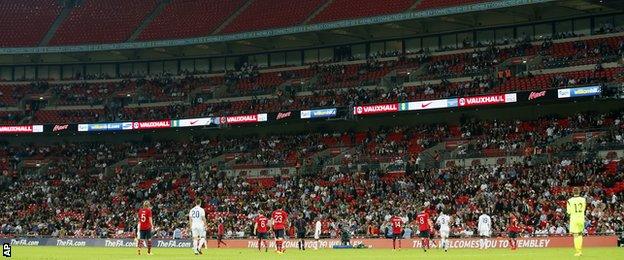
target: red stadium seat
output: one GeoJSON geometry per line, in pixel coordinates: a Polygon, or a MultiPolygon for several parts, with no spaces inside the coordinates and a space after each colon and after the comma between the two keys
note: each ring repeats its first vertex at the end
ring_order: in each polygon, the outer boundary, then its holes
{"type": "Polygon", "coordinates": [[[132,33],[146,16],[154,9],[158,2],[157,0],[144,0],[138,1],[116,0],[85,0],[82,4],[74,8],[69,15],[61,24],[50,42],[50,45],[73,45],[93,43],[108,43],[123,42],[129,39],[132,33]]]}

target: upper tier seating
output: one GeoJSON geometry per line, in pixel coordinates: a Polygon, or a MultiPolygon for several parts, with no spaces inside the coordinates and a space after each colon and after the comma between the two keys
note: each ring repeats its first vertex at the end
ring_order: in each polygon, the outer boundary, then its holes
{"type": "Polygon", "coordinates": [[[66,19],[62,22],[54,36],[50,41],[50,45],[73,45],[93,43],[109,43],[122,42],[126,41],[141,22],[154,8],[158,2],[157,0],[86,0],[85,2],[74,8],[66,19]]]}
{"type": "Polygon", "coordinates": [[[455,6],[471,4],[483,2],[488,2],[493,0],[423,0],[417,5],[416,9],[419,10],[448,7],[455,6]]]}
{"type": "Polygon", "coordinates": [[[353,19],[362,17],[382,15],[395,13],[399,13],[405,11],[414,4],[414,0],[335,0],[321,12],[314,17],[311,22],[316,23],[329,22],[339,20],[353,19]]]}
{"type": "Polygon", "coordinates": [[[14,47],[37,46],[44,36],[62,9],[58,0],[0,0],[0,46],[5,47],[14,47]]]}
{"type": "Polygon", "coordinates": [[[142,32],[137,39],[142,40],[170,39],[206,36],[210,34],[245,2],[242,0],[232,0],[228,1],[212,0],[173,0],[142,32]]]}
{"type": "Polygon", "coordinates": [[[236,19],[226,26],[222,32],[227,33],[241,32],[272,28],[276,28],[299,25],[302,22],[317,8],[325,1],[321,0],[305,0],[301,1],[283,0],[272,0],[270,1],[254,1],[248,8],[238,15],[236,19]]]}

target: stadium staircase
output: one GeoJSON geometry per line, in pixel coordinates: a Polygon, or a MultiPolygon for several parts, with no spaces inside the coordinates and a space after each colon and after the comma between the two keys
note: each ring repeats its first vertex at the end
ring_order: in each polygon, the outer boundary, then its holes
{"type": "Polygon", "coordinates": [[[114,173],[115,169],[120,168],[120,169],[124,169],[130,167],[129,160],[131,159],[126,158],[106,167],[105,169],[105,173],[107,174],[111,174],[114,173]]]}
{"type": "Polygon", "coordinates": [[[342,157],[343,159],[346,155],[355,154],[356,147],[348,147],[344,149],[340,152],[341,153],[335,155],[327,160],[325,166],[334,165],[340,165],[342,162],[342,157]]]}
{"type": "Polygon", "coordinates": [[[415,0],[413,5],[412,6],[407,9],[409,10],[416,10],[419,5],[420,5],[423,0],[415,0]]]}
{"type": "Polygon", "coordinates": [[[537,67],[541,64],[543,57],[539,55],[534,56],[516,57],[511,57],[507,59],[500,64],[495,68],[495,71],[500,70],[510,69],[516,77],[523,75],[525,75],[527,71],[537,67]]]}
{"type": "Polygon", "coordinates": [[[421,77],[427,75],[429,63],[424,63],[419,67],[411,70],[410,75],[410,81],[412,81],[421,77]]]}
{"type": "Polygon", "coordinates": [[[302,169],[302,174],[313,174],[321,170],[330,164],[328,162],[333,162],[335,158],[340,158],[338,157],[347,151],[352,150],[352,148],[343,147],[331,148],[326,149],[307,158],[313,163],[309,164],[304,163],[302,169]]]}
{"type": "Polygon", "coordinates": [[[38,45],[39,46],[47,46],[50,41],[53,37],[61,24],[68,16],[72,10],[73,6],[69,0],[64,6],[61,11],[52,24],[38,45]]]}
{"type": "Polygon", "coordinates": [[[308,24],[320,13],[327,7],[333,3],[333,0],[326,0],[326,2],[318,7],[315,11],[310,14],[302,23],[303,25],[307,25],[308,24]]]}
{"type": "Polygon", "coordinates": [[[132,33],[127,42],[132,42],[136,40],[144,29],[159,15],[160,15],[167,5],[171,3],[172,0],[162,0],[145,18],[140,24],[132,33]]]}
{"type": "Polygon", "coordinates": [[[444,142],[440,142],[434,146],[424,150],[418,155],[421,159],[419,166],[420,169],[427,169],[436,168],[440,167],[439,162],[435,162],[435,156],[436,152],[440,154],[442,154],[446,149],[446,143],[444,142]]]}
{"type": "Polygon", "coordinates": [[[244,11],[252,4],[254,0],[248,0],[237,10],[233,13],[220,25],[211,33],[213,35],[218,34],[225,28],[233,21],[244,11]]]}
{"type": "Polygon", "coordinates": [[[228,155],[230,154],[222,154],[220,155],[212,158],[207,161],[203,162],[202,163],[202,164],[209,165],[214,165],[212,164],[220,165],[226,162],[226,157],[230,156],[228,155]]]}

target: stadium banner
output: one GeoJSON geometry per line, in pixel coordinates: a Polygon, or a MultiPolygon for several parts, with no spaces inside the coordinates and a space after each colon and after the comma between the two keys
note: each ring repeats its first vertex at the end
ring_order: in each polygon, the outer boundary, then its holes
{"type": "Polygon", "coordinates": [[[269,117],[274,118],[276,119],[274,120],[285,120],[292,119],[293,112],[292,111],[289,111],[285,112],[279,112],[273,117],[272,115],[269,117]]]}
{"type": "Polygon", "coordinates": [[[18,126],[0,126],[0,134],[6,134],[25,133],[40,133],[44,131],[44,126],[42,125],[20,125],[18,126]]]}
{"type": "MultiPolygon", "coordinates": [[[[71,247],[136,247],[136,243],[134,239],[105,239],[83,238],[68,238],[68,239],[20,237],[21,238],[0,238],[0,243],[9,243],[14,246],[48,246],[71,247]]],[[[518,238],[518,248],[573,248],[573,238],[569,236],[558,236],[554,237],[542,237],[518,238]]],[[[476,249],[481,247],[482,243],[484,248],[509,248],[509,242],[507,237],[482,239],[476,238],[455,238],[449,239],[449,248],[464,249],[476,249]]],[[[583,243],[584,247],[616,247],[618,236],[585,236],[583,243]]],[[[192,241],[188,239],[173,240],[169,239],[153,239],[153,246],[159,248],[191,248],[192,241]]],[[[392,248],[392,240],[380,238],[374,239],[359,239],[355,238],[350,241],[352,245],[362,244],[371,248],[378,248],[387,249],[392,248]]],[[[230,239],[223,242],[227,243],[227,248],[257,248],[257,239],[230,239]]],[[[331,248],[335,245],[341,245],[340,239],[322,239],[317,242],[311,239],[305,242],[309,248],[331,248]]],[[[402,243],[404,248],[421,248],[421,239],[403,239],[402,243]]],[[[297,240],[293,239],[289,239],[284,242],[284,248],[298,248],[297,240]]],[[[217,248],[217,241],[213,239],[207,240],[208,248],[217,248]]],[[[275,248],[275,241],[269,241],[269,247],[275,248]]]]}
{"type": "MultiPolygon", "coordinates": [[[[85,238],[69,238],[65,239],[49,238],[33,238],[29,237],[27,238],[0,238],[0,242],[5,243],[9,243],[14,246],[49,246],[72,247],[136,247],[137,243],[134,239],[107,239],[85,238]]],[[[192,240],[153,239],[153,247],[168,248],[190,248],[192,244],[192,240]]]]}
{"type": "Polygon", "coordinates": [[[244,115],[228,116],[224,116],[219,118],[220,124],[238,124],[251,123],[264,122],[268,121],[268,114],[264,113],[260,113],[262,114],[250,114],[244,115]]]}
{"type": "Polygon", "coordinates": [[[550,101],[557,100],[557,90],[555,89],[550,89],[552,90],[533,91],[523,92],[517,93],[517,96],[518,102],[525,103],[534,103],[544,101],[550,101]]]}
{"type": "Polygon", "coordinates": [[[204,126],[208,126],[212,124],[213,122],[213,118],[208,117],[206,118],[198,118],[186,119],[172,120],[172,126],[170,127],[189,127],[204,126]]]}
{"type": "Polygon", "coordinates": [[[77,125],[73,124],[54,124],[52,125],[45,125],[44,128],[44,132],[51,132],[55,133],[66,132],[73,132],[77,131],[77,125]]]}
{"type": "Polygon", "coordinates": [[[563,98],[584,97],[597,96],[601,94],[601,86],[597,85],[595,86],[591,86],[572,88],[559,89],[558,92],[558,98],[563,98]]]}
{"type": "Polygon", "coordinates": [[[486,105],[500,104],[509,103],[513,103],[517,102],[517,93],[510,93],[508,94],[504,94],[484,95],[480,96],[462,97],[458,99],[458,106],[461,107],[475,106],[486,105]]]}
{"type": "Polygon", "coordinates": [[[115,123],[107,123],[85,124],[78,124],[77,129],[80,132],[103,131],[112,131],[131,130],[132,128],[132,122],[117,122],[115,123]]]}
{"type": "MultiPolygon", "coordinates": [[[[354,115],[367,115],[372,114],[391,113],[395,113],[399,111],[399,103],[390,103],[388,104],[379,104],[371,105],[359,106],[355,106],[353,112],[354,115]]],[[[402,105],[403,108],[406,105],[402,105]]]]}
{"type": "Polygon", "coordinates": [[[324,118],[329,118],[336,117],[337,115],[337,108],[327,108],[325,109],[304,110],[303,109],[300,113],[300,118],[303,119],[324,118]]]}
{"type": "MultiPolygon", "coordinates": [[[[159,120],[157,121],[153,121],[133,122],[132,125],[132,129],[135,130],[152,129],[171,128],[172,126],[172,121],[170,120],[159,120]]],[[[123,128],[125,129],[123,130],[131,130],[129,129],[123,128]]]]}
{"type": "Polygon", "coordinates": [[[457,99],[441,99],[437,100],[420,101],[412,102],[407,102],[408,106],[407,110],[411,111],[418,110],[438,109],[443,108],[448,108],[457,107],[458,105],[457,99]]]}

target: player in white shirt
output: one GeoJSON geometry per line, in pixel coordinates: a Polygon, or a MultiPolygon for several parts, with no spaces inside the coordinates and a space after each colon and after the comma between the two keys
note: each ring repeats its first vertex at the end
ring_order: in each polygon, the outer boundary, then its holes
{"type": "Polygon", "coordinates": [[[189,225],[192,233],[193,241],[193,251],[195,255],[202,254],[201,250],[206,243],[206,228],[207,224],[204,210],[201,206],[202,203],[200,199],[196,199],[195,204],[196,206],[191,209],[189,213],[189,225]]]}
{"type": "Polygon", "coordinates": [[[484,249],[485,247],[485,238],[489,238],[491,235],[491,225],[492,225],[490,216],[485,213],[484,213],[479,216],[478,223],[478,231],[480,238],[481,236],[480,245],[480,249],[484,249]]]}
{"type": "Polygon", "coordinates": [[[446,253],[448,249],[448,240],[450,232],[450,226],[451,218],[448,214],[447,216],[442,210],[439,216],[438,216],[436,220],[436,224],[439,225],[439,232],[441,240],[441,245],[443,249],[444,249],[446,253]]]}
{"type": "Polygon", "coordinates": [[[320,216],[318,217],[317,218],[317,222],[316,220],[315,227],[314,238],[316,241],[317,247],[316,245],[315,249],[318,249],[319,241],[321,234],[322,229],[322,225],[320,216]]]}

